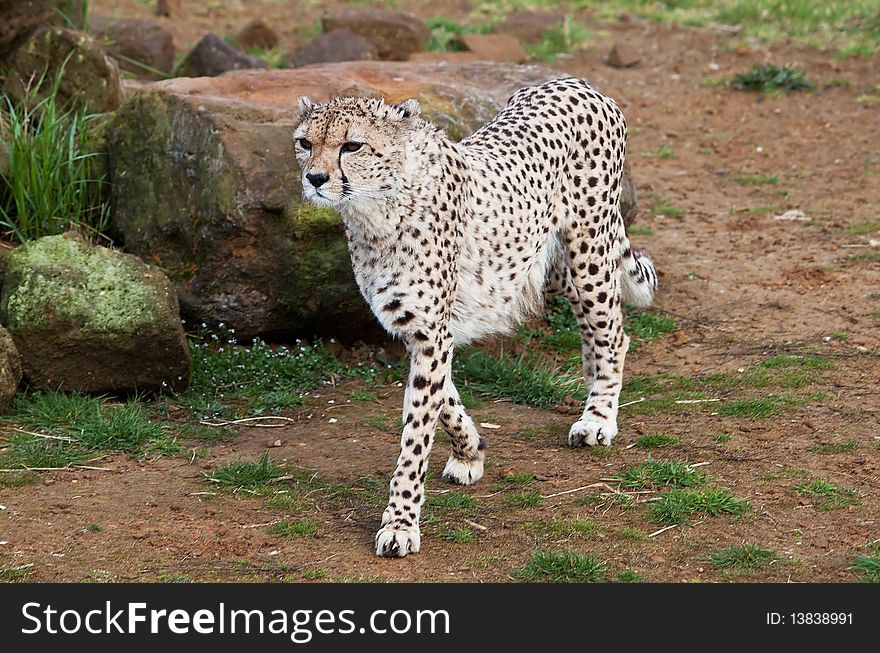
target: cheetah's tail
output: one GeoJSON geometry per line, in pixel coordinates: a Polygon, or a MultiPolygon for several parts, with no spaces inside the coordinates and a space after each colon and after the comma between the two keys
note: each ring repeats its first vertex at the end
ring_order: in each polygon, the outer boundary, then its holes
{"type": "Polygon", "coordinates": [[[656,270],[650,258],[635,250],[630,244],[621,220],[621,233],[619,237],[619,251],[621,258],[622,276],[621,274],[623,301],[627,304],[642,307],[649,306],[658,287],[658,278],[656,270]]]}

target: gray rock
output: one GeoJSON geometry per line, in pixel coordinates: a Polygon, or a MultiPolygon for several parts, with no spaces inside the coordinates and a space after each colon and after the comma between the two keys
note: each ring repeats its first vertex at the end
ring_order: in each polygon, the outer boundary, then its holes
{"type": "Polygon", "coordinates": [[[344,62],[349,61],[372,60],[378,58],[378,50],[372,42],[365,38],[342,29],[335,29],[320,36],[308,43],[295,54],[291,61],[291,67],[299,67],[312,64],[344,62]]]}
{"type": "Polygon", "coordinates": [[[24,376],[33,388],[115,393],[168,389],[181,390],[187,386],[191,369],[191,359],[179,317],[178,302],[171,283],[163,273],[134,256],[91,244],[72,232],[58,236],[49,236],[27,243],[8,254],[0,301],[0,319],[12,337],[20,354],[24,376]]]}
{"type": "Polygon", "coordinates": [[[217,76],[232,70],[259,69],[267,68],[266,63],[255,57],[242,53],[215,34],[209,33],[203,37],[182,62],[176,71],[176,76],[187,77],[217,76]]]}
{"type": "Polygon", "coordinates": [[[382,96],[393,102],[418,97],[425,117],[446,129],[453,138],[460,139],[492,118],[515,90],[559,76],[556,72],[534,65],[356,62],[283,70],[238,72],[214,78],[167,80],[140,89],[116,116],[107,131],[117,234],[127,249],[162,267],[176,284],[185,316],[200,323],[225,323],[243,337],[258,335],[333,335],[349,341],[377,336],[381,331],[355,285],[341,220],[333,211],[301,203],[300,174],[294,160],[290,132],[300,94],[322,103],[338,95],[382,96]]]}
{"type": "Polygon", "coordinates": [[[431,32],[425,24],[410,14],[397,11],[367,7],[350,7],[342,5],[331,8],[322,18],[322,27],[325,32],[342,29],[361,36],[371,41],[378,48],[379,58],[385,60],[406,61],[412,53],[424,50],[431,32]]]}
{"type": "Polygon", "coordinates": [[[116,60],[120,68],[130,72],[143,79],[159,79],[165,76],[160,73],[170,73],[174,64],[175,48],[172,34],[153,19],[117,19],[92,15],[90,19],[90,32],[104,48],[108,54],[116,60]]]}
{"type": "Polygon", "coordinates": [[[16,393],[22,377],[21,359],[12,337],[4,328],[0,326],[0,415],[5,414],[9,409],[13,398],[16,393]]]}
{"type": "Polygon", "coordinates": [[[23,100],[32,79],[43,79],[42,88],[37,90],[40,96],[44,95],[52,83],[60,76],[57,98],[62,104],[87,109],[91,112],[98,113],[110,112],[120,107],[124,99],[124,92],[118,67],[95,40],[87,34],[63,28],[51,28],[36,33],[10,57],[6,64],[6,78],[2,90],[17,101],[23,100]]]}

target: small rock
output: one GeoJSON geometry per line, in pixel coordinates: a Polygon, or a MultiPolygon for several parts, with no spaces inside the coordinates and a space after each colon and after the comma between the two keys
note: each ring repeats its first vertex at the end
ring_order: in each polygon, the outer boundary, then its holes
{"type": "Polygon", "coordinates": [[[366,38],[343,29],[335,29],[316,38],[297,51],[291,60],[291,67],[299,67],[311,64],[367,60],[377,59],[380,55],[375,44],[366,38]]]}
{"type": "Polygon", "coordinates": [[[50,486],[55,484],[56,482],[54,479],[48,478],[43,481],[43,485],[46,486],[50,486]]]}
{"type": "Polygon", "coordinates": [[[493,28],[493,33],[502,33],[511,35],[523,43],[536,43],[542,40],[546,32],[561,25],[565,19],[564,15],[550,11],[535,11],[523,10],[511,13],[500,23],[493,28]]]}
{"type": "Polygon", "coordinates": [[[613,46],[606,60],[607,65],[617,68],[628,68],[637,65],[641,59],[640,55],[629,45],[617,42],[613,46]]]}
{"type": "Polygon", "coordinates": [[[275,439],[270,445],[270,447],[281,447],[282,445],[282,440],[278,439],[275,439]]]}
{"type": "Polygon", "coordinates": [[[50,85],[56,83],[59,72],[63,69],[57,95],[59,106],[72,105],[96,113],[110,112],[120,107],[124,100],[124,92],[118,67],[93,38],[81,32],[62,28],[51,28],[36,34],[12,55],[5,65],[5,81],[2,91],[18,102],[26,96],[29,81],[33,75],[46,71],[43,84],[37,92],[40,97],[48,93],[50,85]]]}
{"type": "Polygon", "coordinates": [[[239,51],[215,34],[209,33],[203,37],[182,62],[176,72],[176,76],[183,77],[214,77],[231,70],[258,69],[267,69],[266,63],[259,59],[243,53],[239,51]]]}
{"type": "Polygon", "coordinates": [[[21,359],[10,333],[0,325],[0,414],[5,414],[9,409],[22,377],[21,359]]]}
{"type": "Polygon", "coordinates": [[[155,14],[158,16],[167,17],[171,17],[179,15],[181,11],[181,0],[157,0],[155,10],[155,14]]]}
{"type": "Polygon", "coordinates": [[[159,79],[163,77],[162,73],[170,73],[173,67],[176,50],[172,34],[154,20],[146,19],[114,19],[101,16],[90,16],[90,31],[103,46],[108,54],[115,59],[121,69],[134,73],[137,77],[147,79],[159,79]]]}
{"type": "Polygon", "coordinates": [[[236,37],[236,43],[242,50],[263,49],[268,50],[278,46],[280,39],[277,32],[264,21],[261,19],[254,19],[240,31],[236,37]]]}
{"type": "Polygon", "coordinates": [[[180,512],[182,509],[179,505],[175,504],[171,504],[170,503],[169,508],[172,512],[180,512]]]}
{"type": "Polygon", "coordinates": [[[367,7],[356,7],[338,6],[331,9],[322,19],[323,31],[328,32],[338,29],[343,29],[368,39],[377,47],[379,58],[386,60],[406,61],[412,53],[423,50],[431,33],[426,25],[412,15],[397,11],[367,7]]]}
{"type": "Polygon", "coordinates": [[[791,209],[779,215],[776,215],[772,218],[777,221],[796,221],[807,222],[812,219],[799,209],[791,209]]]}
{"type": "Polygon", "coordinates": [[[478,60],[515,63],[524,63],[528,57],[518,40],[509,34],[465,34],[460,37],[461,42],[468,52],[474,55],[478,60]]]}
{"type": "Polygon", "coordinates": [[[663,556],[655,554],[650,557],[650,560],[655,563],[660,564],[665,563],[667,559],[663,556]]]}
{"type": "Polygon", "coordinates": [[[26,2],[14,0],[0,0],[0,59],[12,53],[36,31],[43,28],[55,26],[83,26],[85,13],[85,5],[83,0],[30,0],[26,2]]]}

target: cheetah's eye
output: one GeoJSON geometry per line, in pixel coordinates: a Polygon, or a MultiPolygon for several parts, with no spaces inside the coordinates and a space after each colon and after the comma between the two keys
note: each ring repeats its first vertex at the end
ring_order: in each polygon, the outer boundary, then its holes
{"type": "Polygon", "coordinates": [[[363,143],[355,142],[347,142],[343,144],[342,149],[343,152],[355,152],[362,148],[363,143]]]}
{"type": "Polygon", "coordinates": [[[298,143],[302,149],[307,151],[311,151],[312,147],[312,146],[311,142],[304,138],[299,138],[298,143]]]}

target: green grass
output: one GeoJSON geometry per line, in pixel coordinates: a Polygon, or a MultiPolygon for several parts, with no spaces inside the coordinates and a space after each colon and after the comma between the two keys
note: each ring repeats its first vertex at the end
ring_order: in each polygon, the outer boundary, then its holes
{"type": "Polygon", "coordinates": [[[427,504],[430,508],[446,510],[461,511],[468,511],[474,508],[476,504],[476,500],[473,496],[466,494],[453,491],[438,495],[429,497],[427,504]]]}
{"type": "Polygon", "coordinates": [[[615,581],[622,583],[633,583],[644,582],[644,578],[636,572],[631,570],[624,570],[617,573],[615,577],[615,581]]]}
{"type": "Polygon", "coordinates": [[[158,423],[151,421],[145,405],[136,399],[122,403],[76,392],[39,391],[17,395],[9,413],[2,421],[32,433],[15,432],[6,436],[4,449],[0,452],[0,468],[52,468],[80,464],[102,452],[116,451],[135,456],[150,454],[178,455],[186,450],[158,423]]]}
{"type": "Polygon", "coordinates": [[[660,216],[677,218],[683,215],[683,210],[664,201],[653,208],[653,213],[660,216]]]}
{"type": "Polygon", "coordinates": [[[588,519],[579,518],[556,519],[550,524],[550,529],[554,534],[558,535],[571,537],[576,536],[591,536],[597,534],[602,530],[600,526],[593,521],[588,519]]]}
{"type": "Polygon", "coordinates": [[[282,520],[272,525],[267,528],[267,533],[271,535],[278,535],[290,538],[298,538],[314,536],[317,531],[318,527],[317,523],[311,520],[303,519],[297,519],[295,520],[282,520]]]}
{"type": "Polygon", "coordinates": [[[267,49],[255,47],[250,49],[247,53],[251,56],[255,57],[265,62],[268,68],[273,69],[286,68],[288,64],[288,52],[283,48],[278,47],[267,49]]]}
{"type": "Polygon", "coordinates": [[[675,331],[677,329],[677,325],[674,319],[668,316],[636,310],[632,310],[627,313],[624,326],[626,333],[631,337],[645,341],[649,341],[657,339],[668,333],[675,331]]]}
{"type": "Polygon", "coordinates": [[[39,475],[31,472],[0,472],[0,489],[14,488],[18,488],[33,484],[40,480],[39,475]]]}
{"type": "Polygon", "coordinates": [[[709,563],[719,569],[753,570],[768,565],[780,559],[775,552],[761,548],[753,544],[742,544],[744,545],[730,547],[713,553],[700,559],[709,563]]]}
{"type": "Polygon", "coordinates": [[[765,418],[778,415],[793,407],[801,404],[805,401],[790,394],[782,395],[775,395],[771,394],[761,398],[743,399],[723,402],[716,407],[716,411],[721,415],[740,418],[765,418]]]}
{"type": "Polygon", "coordinates": [[[6,96],[1,119],[6,123],[0,130],[0,147],[8,160],[9,174],[0,173],[0,226],[6,237],[22,242],[76,228],[94,233],[103,232],[109,223],[109,207],[103,201],[104,178],[100,170],[99,153],[93,150],[87,130],[96,117],[60,106],[56,98],[63,74],[58,74],[55,80],[45,85],[43,76],[37,79],[21,104],[16,104],[6,96]]]}
{"type": "Polygon", "coordinates": [[[596,557],[570,552],[562,552],[558,553],[543,551],[538,551],[533,554],[532,560],[525,566],[515,572],[516,577],[529,582],[562,582],[571,583],[575,582],[584,583],[602,582],[606,574],[606,564],[596,557]]]}
{"type": "Polygon", "coordinates": [[[631,540],[642,541],[648,539],[648,534],[638,529],[630,528],[623,528],[620,533],[620,537],[631,540]]]}
{"type": "Polygon", "coordinates": [[[791,490],[800,495],[816,501],[815,507],[820,510],[830,510],[859,505],[857,492],[852,489],[836,486],[824,480],[815,480],[809,483],[792,486],[791,490]]]}
{"type": "Polygon", "coordinates": [[[353,401],[362,402],[373,402],[377,401],[377,397],[375,393],[371,392],[363,391],[354,391],[349,394],[349,398],[353,401]]]}
{"type": "Polygon", "coordinates": [[[875,263],[880,263],[880,252],[869,251],[871,252],[863,252],[851,255],[846,258],[847,262],[852,264],[875,263]]]}
{"type": "Polygon", "coordinates": [[[26,564],[28,565],[12,566],[6,566],[0,567],[0,583],[13,583],[24,582],[30,575],[33,571],[33,564],[26,564]]]}
{"type": "Polygon", "coordinates": [[[774,480],[800,478],[809,477],[811,473],[806,469],[787,466],[781,466],[767,473],[764,478],[767,480],[774,480]]]}
{"type": "Polygon", "coordinates": [[[853,441],[844,441],[835,443],[817,444],[810,448],[810,452],[821,454],[834,454],[843,453],[855,450],[858,446],[858,443],[853,441]]]}
{"type": "Polygon", "coordinates": [[[632,506],[634,502],[630,496],[623,493],[607,493],[605,494],[592,494],[581,497],[575,501],[575,504],[593,507],[602,506],[618,506],[628,508],[632,506]]]}
{"type": "Polygon", "coordinates": [[[92,523],[87,527],[87,531],[92,533],[96,533],[100,532],[103,528],[98,524],[96,523],[92,523]]]}
{"type": "Polygon", "coordinates": [[[774,175],[741,175],[735,178],[736,183],[743,186],[764,185],[776,185],[780,182],[778,176],[774,175]]]}
{"type": "Polygon", "coordinates": [[[874,544],[867,555],[860,555],[851,567],[860,577],[863,582],[874,583],[880,583],[880,546],[874,544]]]}
{"type": "Polygon", "coordinates": [[[430,30],[430,35],[425,48],[428,51],[435,51],[442,52],[463,50],[459,40],[464,34],[485,34],[491,32],[492,22],[483,22],[475,24],[465,24],[443,17],[435,17],[427,20],[427,25],[430,30]]]}
{"type": "Polygon", "coordinates": [[[734,88],[738,90],[763,92],[772,91],[794,91],[814,88],[814,84],[807,79],[804,71],[795,68],[787,64],[781,67],[771,64],[765,64],[755,66],[747,72],[735,75],[732,80],[734,88]]]}
{"type": "Polygon", "coordinates": [[[712,438],[714,442],[720,443],[729,442],[732,438],[732,434],[724,432],[726,433],[721,433],[717,435],[712,438]]]}
{"type": "Polygon", "coordinates": [[[568,55],[584,47],[587,41],[592,37],[592,33],[582,24],[566,16],[562,23],[558,26],[545,31],[540,40],[535,44],[524,43],[523,47],[531,59],[547,62],[553,62],[561,55],[568,55]]]}
{"type": "Polygon", "coordinates": [[[527,508],[542,506],[543,500],[539,492],[535,490],[524,490],[526,491],[512,493],[505,497],[505,504],[512,507],[527,508]]]}
{"type": "Polygon", "coordinates": [[[339,362],[321,346],[285,346],[273,347],[258,338],[246,346],[238,345],[232,330],[223,330],[218,334],[209,335],[203,332],[200,339],[190,343],[193,360],[192,379],[188,390],[175,399],[202,417],[249,415],[281,410],[302,405],[304,393],[328,380],[333,373],[342,370],[339,362]]]}
{"type": "Polygon", "coordinates": [[[685,463],[674,461],[652,461],[632,467],[614,477],[625,487],[630,488],[643,489],[662,486],[674,488],[684,488],[702,485],[706,480],[706,476],[701,471],[693,469],[685,463]]]}
{"type": "Polygon", "coordinates": [[[472,350],[458,356],[454,362],[456,378],[469,389],[489,396],[509,398],[517,403],[546,408],[559,403],[567,396],[572,396],[577,400],[582,400],[586,395],[579,375],[568,373],[532,358],[521,355],[515,357],[503,352],[497,358],[479,350],[472,350]]]}
{"type": "Polygon", "coordinates": [[[476,535],[468,528],[461,527],[459,528],[444,530],[439,536],[443,539],[458,544],[474,543],[477,539],[476,535]]]}
{"type": "Polygon", "coordinates": [[[651,434],[640,437],[635,443],[639,448],[646,449],[655,449],[676,446],[679,444],[679,440],[674,437],[662,434],[651,434]]]}
{"type": "Polygon", "coordinates": [[[652,236],[654,233],[650,227],[637,225],[634,225],[629,227],[627,231],[629,235],[644,236],[652,236]]]}
{"type": "Polygon", "coordinates": [[[854,235],[868,235],[880,231],[880,222],[874,221],[852,224],[844,228],[844,232],[854,235]]]}
{"type": "Polygon", "coordinates": [[[649,521],[664,525],[683,524],[696,515],[720,516],[722,514],[743,515],[751,508],[746,500],[735,497],[723,490],[712,487],[701,489],[675,489],[662,493],[656,501],[652,503],[648,513],[649,521]]]}
{"type": "Polygon", "coordinates": [[[207,479],[223,487],[237,489],[248,489],[255,490],[259,488],[263,488],[272,482],[287,475],[287,468],[276,464],[270,460],[268,453],[264,453],[257,462],[233,462],[219,468],[205,475],[207,479]]]}

